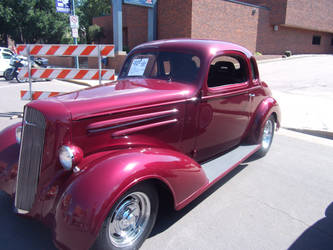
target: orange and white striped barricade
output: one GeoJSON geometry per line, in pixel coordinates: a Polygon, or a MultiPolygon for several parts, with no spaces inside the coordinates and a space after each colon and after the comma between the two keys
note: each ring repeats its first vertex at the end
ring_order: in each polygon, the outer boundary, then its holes
{"type": "MultiPolygon", "coordinates": [[[[30,72],[32,79],[74,79],[95,80],[99,80],[99,73],[101,73],[101,80],[115,80],[115,73],[113,69],[102,69],[100,72],[99,69],[79,69],[69,68],[71,69],[63,68],[32,68],[30,72]]],[[[27,67],[23,67],[19,72],[18,77],[23,78],[29,78],[29,71],[27,67]]]]}
{"type": "Polygon", "coordinates": [[[72,56],[96,57],[101,56],[114,57],[114,45],[72,45],[56,44],[52,45],[46,44],[33,44],[29,45],[18,45],[17,48],[18,54],[26,56],[72,56]]]}
{"type": "Polygon", "coordinates": [[[29,78],[29,89],[30,99],[32,100],[33,96],[31,79],[72,79],[95,80],[99,80],[100,85],[102,80],[115,80],[115,71],[112,69],[101,69],[101,57],[114,57],[114,45],[107,45],[103,44],[93,45],[86,45],[54,44],[25,44],[21,45],[17,45],[17,53],[28,57],[28,67],[21,67],[18,78],[29,78]],[[98,57],[98,69],[87,69],[65,68],[31,68],[31,61],[30,56],[75,56],[94,57],[98,57]]]}
{"type": "Polygon", "coordinates": [[[20,92],[21,100],[34,100],[43,99],[59,95],[60,94],[65,94],[62,92],[57,92],[39,91],[33,91],[31,92],[27,90],[21,90],[20,92]]]}

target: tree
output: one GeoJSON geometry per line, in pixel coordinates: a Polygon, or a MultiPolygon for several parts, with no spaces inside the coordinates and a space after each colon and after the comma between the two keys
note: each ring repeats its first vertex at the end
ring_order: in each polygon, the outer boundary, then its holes
{"type": "MultiPolygon", "coordinates": [[[[89,27],[93,25],[93,21],[92,23],[93,18],[98,16],[107,15],[111,13],[111,1],[109,0],[82,0],[77,3],[78,8],[77,13],[79,17],[80,21],[80,32],[81,42],[92,42],[89,36],[89,27]]],[[[90,29],[96,29],[91,27],[90,29]]],[[[97,38],[100,39],[101,37],[97,38]]]]}
{"type": "Polygon", "coordinates": [[[101,39],[105,37],[105,36],[103,32],[103,28],[95,24],[94,25],[90,25],[88,28],[87,37],[87,43],[91,43],[94,42],[100,43],[101,39]]]}
{"type": "Polygon", "coordinates": [[[61,13],[57,13],[55,9],[55,0],[1,0],[0,5],[0,35],[1,39],[5,39],[9,36],[17,43],[59,43],[68,41],[68,35],[70,31],[68,23],[68,15],[61,13]]]}

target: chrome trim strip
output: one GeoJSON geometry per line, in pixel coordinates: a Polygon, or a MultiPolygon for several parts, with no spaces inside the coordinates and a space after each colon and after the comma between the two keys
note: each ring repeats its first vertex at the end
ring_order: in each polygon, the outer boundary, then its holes
{"type": "Polygon", "coordinates": [[[29,211],[17,208],[15,209],[16,211],[16,213],[21,214],[25,214],[29,213],[29,211]]]}
{"type": "Polygon", "coordinates": [[[226,98],[240,95],[247,94],[248,94],[249,90],[248,88],[246,89],[234,91],[225,92],[216,94],[208,95],[209,96],[204,96],[203,95],[202,100],[205,100],[217,98],[226,98]]]}
{"type": "Polygon", "coordinates": [[[113,129],[119,128],[145,122],[167,117],[175,114],[179,111],[175,107],[174,109],[165,111],[157,112],[133,116],[123,118],[113,119],[105,121],[93,123],[89,125],[88,126],[88,132],[93,133],[100,132],[113,129]],[[112,125],[115,124],[117,125],[112,125]]]}
{"type": "Polygon", "coordinates": [[[175,119],[159,122],[149,124],[135,127],[118,131],[112,133],[112,137],[116,137],[121,136],[123,135],[132,133],[137,132],[139,131],[148,129],[161,126],[170,124],[175,123],[179,120],[175,118],[175,119]]]}

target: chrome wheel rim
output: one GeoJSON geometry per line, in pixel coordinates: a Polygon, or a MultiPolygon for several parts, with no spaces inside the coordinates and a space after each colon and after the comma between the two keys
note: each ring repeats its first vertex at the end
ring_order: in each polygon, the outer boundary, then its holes
{"type": "Polygon", "coordinates": [[[109,224],[109,236],[111,241],[114,246],[119,247],[125,247],[130,246],[141,236],[145,229],[148,224],[149,219],[151,211],[151,206],[150,201],[148,197],[145,193],[139,192],[135,192],[128,195],[122,200],[114,211],[111,217],[111,220],[109,224]]]}
{"type": "Polygon", "coordinates": [[[267,120],[267,121],[264,128],[262,140],[262,146],[264,149],[268,149],[271,143],[273,135],[273,124],[272,120],[267,120]]]}

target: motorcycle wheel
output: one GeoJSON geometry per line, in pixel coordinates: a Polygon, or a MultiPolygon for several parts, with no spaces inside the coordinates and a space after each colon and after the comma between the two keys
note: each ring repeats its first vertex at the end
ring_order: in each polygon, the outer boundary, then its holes
{"type": "Polygon", "coordinates": [[[26,78],[20,78],[17,74],[16,78],[17,82],[22,83],[26,82],[29,80],[26,78]]]}
{"type": "Polygon", "coordinates": [[[12,73],[12,69],[10,68],[9,68],[5,70],[3,76],[4,74],[4,78],[8,81],[9,81],[13,80],[14,76],[12,73]]]}

